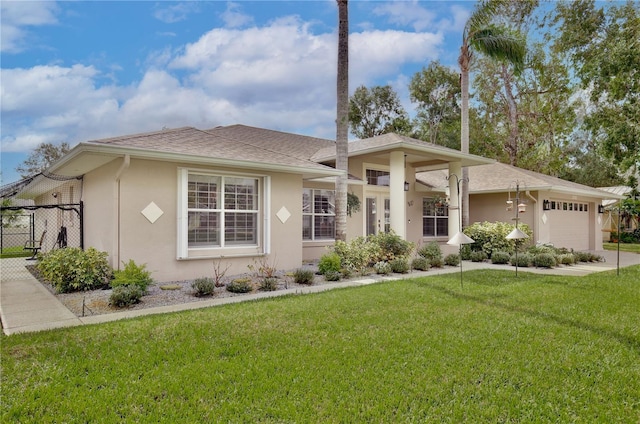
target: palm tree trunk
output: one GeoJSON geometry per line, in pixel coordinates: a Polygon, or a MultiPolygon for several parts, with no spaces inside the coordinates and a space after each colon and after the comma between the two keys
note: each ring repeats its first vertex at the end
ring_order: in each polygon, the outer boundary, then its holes
{"type": "Polygon", "coordinates": [[[338,41],[337,91],[336,145],[336,169],[344,171],[344,174],[336,178],[336,203],[335,207],[336,215],[336,229],[335,236],[336,240],[346,241],[346,235],[348,164],[348,111],[349,103],[348,80],[348,0],[337,0],[339,16],[338,41]]]}
{"type": "MultiPolygon", "coordinates": [[[[468,45],[463,43],[459,60],[461,71],[461,152],[469,154],[469,69],[471,57],[468,45]]],[[[469,211],[468,168],[463,166],[462,171],[461,196],[461,211],[462,227],[465,228],[469,225],[469,211]]]]}

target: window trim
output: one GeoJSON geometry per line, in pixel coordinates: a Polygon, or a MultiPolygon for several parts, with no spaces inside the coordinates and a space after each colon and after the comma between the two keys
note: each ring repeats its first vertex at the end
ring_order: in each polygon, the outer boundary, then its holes
{"type": "Polygon", "coordinates": [[[326,191],[333,192],[334,198],[335,201],[335,189],[321,188],[303,187],[302,194],[304,195],[305,191],[311,191],[310,206],[311,212],[304,213],[304,197],[302,200],[302,241],[306,243],[319,242],[327,242],[335,240],[335,217],[336,219],[335,208],[333,213],[316,213],[314,207],[315,198],[314,191],[326,191]],[[334,234],[332,237],[322,238],[316,238],[315,233],[315,217],[334,217],[334,234]],[[304,238],[304,217],[309,216],[311,217],[311,238],[304,238]]]}
{"type": "Polygon", "coordinates": [[[438,207],[434,205],[436,209],[436,215],[425,215],[424,206],[424,202],[428,199],[434,201],[436,197],[432,196],[423,196],[422,199],[422,210],[421,214],[422,222],[422,237],[430,239],[445,238],[449,237],[448,230],[448,225],[450,217],[447,205],[442,207],[446,213],[446,215],[438,216],[437,213],[437,209],[438,207]],[[435,235],[425,235],[424,228],[424,222],[425,218],[434,218],[434,229],[435,235]],[[438,234],[438,220],[446,220],[447,224],[447,234],[438,234]]]}
{"type": "MultiPolygon", "coordinates": [[[[177,260],[242,256],[252,256],[270,254],[270,221],[269,217],[271,190],[270,177],[266,175],[240,172],[233,172],[205,169],[178,167],[177,176],[177,260]],[[257,181],[257,198],[256,222],[257,226],[256,233],[256,243],[249,244],[189,247],[188,236],[188,218],[189,214],[188,201],[188,184],[190,175],[202,175],[226,178],[251,178],[257,181]]],[[[221,237],[224,232],[224,227],[221,227],[221,237]]],[[[224,196],[220,201],[224,202],[224,196]]]]}

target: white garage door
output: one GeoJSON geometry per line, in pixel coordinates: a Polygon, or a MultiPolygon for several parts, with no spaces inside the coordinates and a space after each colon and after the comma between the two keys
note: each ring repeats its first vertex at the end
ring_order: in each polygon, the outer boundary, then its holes
{"type": "Polygon", "coordinates": [[[551,201],[551,210],[547,211],[550,221],[550,225],[551,231],[550,240],[553,245],[557,247],[561,247],[572,248],[576,250],[589,250],[590,229],[589,222],[589,208],[588,203],[556,199],[551,201]]]}

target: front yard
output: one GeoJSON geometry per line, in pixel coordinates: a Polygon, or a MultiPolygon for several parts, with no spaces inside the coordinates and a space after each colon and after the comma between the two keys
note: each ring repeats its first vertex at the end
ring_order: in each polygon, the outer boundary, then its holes
{"type": "Polygon", "coordinates": [[[226,306],[32,334],[2,336],[2,422],[446,422],[638,422],[640,418],[640,265],[622,269],[619,278],[613,271],[582,277],[553,276],[505,271],[466,271],[464,288],[460,289],[459,274],[441,275],[226,306]]]}

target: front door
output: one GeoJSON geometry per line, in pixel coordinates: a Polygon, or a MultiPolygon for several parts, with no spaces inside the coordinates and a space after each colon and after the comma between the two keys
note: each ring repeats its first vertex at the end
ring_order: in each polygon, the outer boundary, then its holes
{"type": "Polygon", "coordinates": [[[390,228],[390,200],[387,194],[373,194],[366,197],[366,235],[374,235],[382,231],[385,232],[389,232],[390,228]]]}

